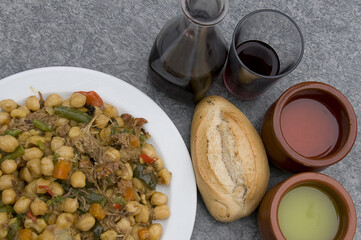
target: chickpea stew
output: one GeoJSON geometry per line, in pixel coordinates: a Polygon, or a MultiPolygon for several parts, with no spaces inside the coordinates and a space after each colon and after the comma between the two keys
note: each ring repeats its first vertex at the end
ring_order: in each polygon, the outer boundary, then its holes
{"type": "Polygon", "coordinates": [[[28,97],[25,105],[19,105],[10,98],[0,101],[0,176],[0,239],[18,239],[22,240],[41,239],[92,239],[113,240],[117,239],[134,240],[153,240],[160,239],[162,232],[162,225],[152,221],[167,219],[170,215],[167,195],[156,191],[157,184],[169,185],[172,174],[164,166],[163,160],[158,156],[153,146],[146,141],[151,135],[141,127],[147,123],[147,119],[134,117],[126,113],[120,115],[115,107],[103,101],[95,92],[74,92],[70,98],[64,100],[58,93],[50,94],[47,98],[32,96],[28,97]]]}

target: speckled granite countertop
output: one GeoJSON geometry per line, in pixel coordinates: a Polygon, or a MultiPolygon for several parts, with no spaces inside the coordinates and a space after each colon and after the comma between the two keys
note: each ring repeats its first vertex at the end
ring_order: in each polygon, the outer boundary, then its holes
{"type": "MultiPolygon", "coordinates": [[[[181,12],[179,0],[80,0],[49,0],[45,1],[25,0],[1,0],[0,5],[0,78],[29,69],[50,66],[75,66],[93,69],[110,74],[130,83],[151,97],[171,118],[180,132],[188,148],[189,144],[191,120],[194,107],[172,99],[154,87],[147,78],[147,59],[155,37],[165,22],[181,12]]],[[[239,101],[229,94],[221,81],[216,81],[209,90],[209,94],[221,95],[239,107],[249,118],[259,131],[264,112],[275,101],[284,90],[297,83],[305,81],[321,81],[332,85],[338,89],[349,99],[355,110],[359,123],[361,123],[361,82],[360,78],[361,56],[361,0],[336,1],[332,0],[296,0],[292,1],[282,0],[263,0],[259,1],[243,0],[230,0],[230,11],[219,27],[229,44],[233,30],[238,21],[246,14],[256,9],[267,8],[279,9],[295,19],[302,31],[305,39],[305,52],[302,62],[291,74],[284,78],[258,99],[253,101],[239,101]]],[[[230,223],[221,223],[214,220],[208,213],[200,195],[198,194],[197,212],[192,239],[260,239],[257,227],[257,220],[255,212],[249,217],[230,223]]],[[[357,140],[353,149],[343,161],[322,172],[338,180],[349,192],[356,205],[358,220],[358,226],[355,239],[361,239],[361,142],[359,129],[357,140]]],[[[269,188],[292,175],[281,171],[271,164],[271,176],[269,188]]]]}

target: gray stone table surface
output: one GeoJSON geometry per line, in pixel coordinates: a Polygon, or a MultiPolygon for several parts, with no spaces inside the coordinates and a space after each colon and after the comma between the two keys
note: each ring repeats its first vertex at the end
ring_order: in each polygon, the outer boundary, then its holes
{"type": "MultiPolygon", "coordinates": [[[[153,86],[147,77],[147,59],[153,42],[161,27],[170,19],[178,14],[182,14],[179,0],[0,0],[0,79],[28,69],[50,66],[72,66],[88,68],[107,73],[128,82],[148,95],[169,115],[181,134],[188,148],[190,140],[190,128],[194,105],[188,105],[171,98],[153,86]]],[[[295,84],[305,81],[321,81],[332,85],[338,89],[349,99],[355,110],[359,123],[361,123],[361,83],[360,79],[361,59],[361,0],[262,0],[258,1],[244,0],[230,0],[230,10],[219,26],[229,45],[232,33],[238,21],[249,12],[263,8],[279,9],[295,19],[302,31],[305,39],[305,50],[302,62],[291,74],[281,80],[257,100],[241,102],[228,93],[222,81],[215,81],[208,93],[221,95],[236,105],[244,112],[259,131],[265,111],[286,89],[295,84]]],[[[209,215],[202,199],[198,192],[197,212],[192,239],[260,239],[257,224],[256,212],[250,216],[231,223],[221,223],[216,221],[209,215]]],[[[344,160],[322,172],[338,180],[348,190],[356,205],[358,222],[355,239],[361,239],[361,144],[360,131],[354,147],[344,160]]],[[[271,164],[270,187],[292,175],[278,169],[271,164]]]]}

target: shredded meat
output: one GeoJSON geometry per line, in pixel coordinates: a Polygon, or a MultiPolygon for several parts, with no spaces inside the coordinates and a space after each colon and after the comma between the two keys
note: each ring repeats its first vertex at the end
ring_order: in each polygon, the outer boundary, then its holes
{"type": "Polygon", "coordinates": [[[87,154],[97,162],[101,164],[107,161],[108,157],[105,153],[105,147],[104,147],[100,144],[98,140],[89,134],[86,133],[82,135],[82,136],[74,138],[70,140],[70,144],[76,148],[80,153],[85,153],[87,154]]]}

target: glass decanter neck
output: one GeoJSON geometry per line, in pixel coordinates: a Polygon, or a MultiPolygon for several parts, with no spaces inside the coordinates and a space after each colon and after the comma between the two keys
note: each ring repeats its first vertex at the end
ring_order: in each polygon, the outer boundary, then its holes
{"type": "Polygon", "coordinates": [[[220,22],[224,18],[227,13],[229,5],[228,0],[181,0],[182,9],[187,18],[191,21],[197,24],[205,26],[209,26],[214,25],[220,22]]]}

